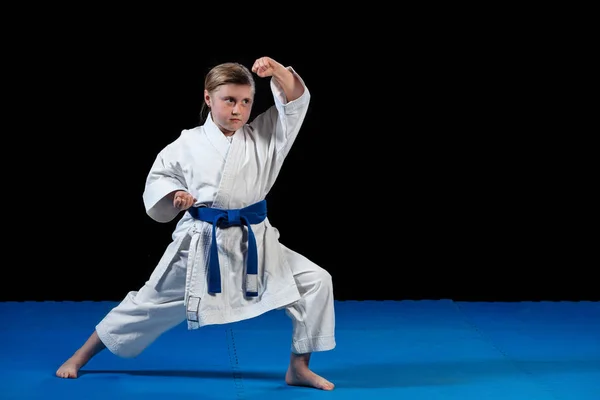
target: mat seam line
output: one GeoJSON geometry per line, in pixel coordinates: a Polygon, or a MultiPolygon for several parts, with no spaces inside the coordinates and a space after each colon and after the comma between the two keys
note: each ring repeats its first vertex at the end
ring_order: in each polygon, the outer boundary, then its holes
{"type": "Polygon", "coordinates": [[[246,399],[245,392],[243,382],[243,377],[241,371],[239,367],[239,361],[233,331],[230,327],[226,329],[227,344],[230,363],[230,367],[232,372],[236,394],[237,399],[246,399]]]}

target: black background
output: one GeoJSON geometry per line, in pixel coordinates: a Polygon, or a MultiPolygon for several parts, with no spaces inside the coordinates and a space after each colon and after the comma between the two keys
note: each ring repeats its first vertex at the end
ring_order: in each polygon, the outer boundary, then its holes
{"type": "MultiPolygon", "coordinates": [[[[270,220],[281,231],[281,242],[326,268],[333,276],[336,299],[350,299],[563,300],[598,300],[597,281],[593,277],[598,265],[590,221],[589,194],[596,181],[588,179],[586,148],[575,141],[559,118],[545,110],[549,94],[558,88],[548,84],[547,59],[539,43],[509,37],[507,31],[495,35],[451,24],[385,30],[376,33],[357,23],[323,32],[305,31],[307,27],[251,24],[214,27],[187,21],[173,29],[164,22],[89,21],[81,17],[77,23],[36,28],[34,37],[26,40],[18,31],[5,53],[4,88],[8,102],[4,146],[5,196],[5,257],[0,300],[117,300],[144,284],[169,242],[174,224],[158,224],[146,216],[141,198],[146,175],[157,153],[183,130],[198,125],[204,74],[216,63],[236,60],[250,67],[255,59],[266,55],[295,68],[311,90],[312,103],[303,128],[268,199],[270,220]]],[[[254,115],[272,104],[267,80],[258,79],[254,115]]]]}

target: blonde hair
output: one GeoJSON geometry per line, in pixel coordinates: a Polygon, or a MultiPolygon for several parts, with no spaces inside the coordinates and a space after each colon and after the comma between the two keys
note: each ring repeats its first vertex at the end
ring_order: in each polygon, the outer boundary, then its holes
{"type": "MultiPolygon", "coordinates": [[[[206,75],[204,83],[204,89],[211,93],[217,89],[220,86],[227,84],[250,85],[253,96],[255,92],[255,84],[254,79],[249,69],[240,63],[232,62],[226,62],[218,65],[212,68],[206,75]]],[[[204,122],[210,110],[206,103],[203,100],[200,114],[201,122],[204,122]]]]}

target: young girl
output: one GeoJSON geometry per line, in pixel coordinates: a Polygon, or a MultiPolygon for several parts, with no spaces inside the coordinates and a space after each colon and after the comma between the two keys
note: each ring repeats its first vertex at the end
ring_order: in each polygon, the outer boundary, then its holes
{"type": "Polygon", "coordinates": [[[252,71],[262,78],[269,77],[275,104],[248,124],[254,100],[255,86],[252,74],[246,67],[236,63],[227,63],[216,66],[206,75],[203,108],[209,112],[203,125],[182,132],[179,138],[166,146],[158,155],[148,174],[143,199],[148,215],[158,222],[170,222],[183,211],[170,243],[150,278],[139,291],[130,293],[100,321],[92,335],[55,373],[60,378],[77,378],[79,370],[97,353],[106,348],[118,356],[135,357],[166,331],[186,320],[188,329],[197,329],[205,325],[230,323],[254,317],[273,309],[284,309],[292,321],[291,357],[285,380],[287,384],[332,390],[335,385],[308,369],[311,353],[335,348],[335,328],[332,280],[330,274],[306,258],[280,244],[278,230],[269,223],[265,200],[300,129],[308,109],[310,94],[304,82],[293,68],[284,66],[268,56],[255,60],[252,71]]]}

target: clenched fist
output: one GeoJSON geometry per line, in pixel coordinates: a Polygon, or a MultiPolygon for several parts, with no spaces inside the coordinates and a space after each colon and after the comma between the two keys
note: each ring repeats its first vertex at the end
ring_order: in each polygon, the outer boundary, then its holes
{"type": "Polygon", "coordinates": [[[186,210],[192,206],[196,202],[196,198],[195,198],[189,193],[185,191],[176,191],[173,195],[173,206],[181,211],[186,210]]]}
{"type": "Polygon", "coordinates": [[[255,61],[252,67],[252,72],[256,73],[261,78],[272,76],[277,69],[284,69],[285,67],[271,58],[269,57],[261,57],[255,61]]]}

